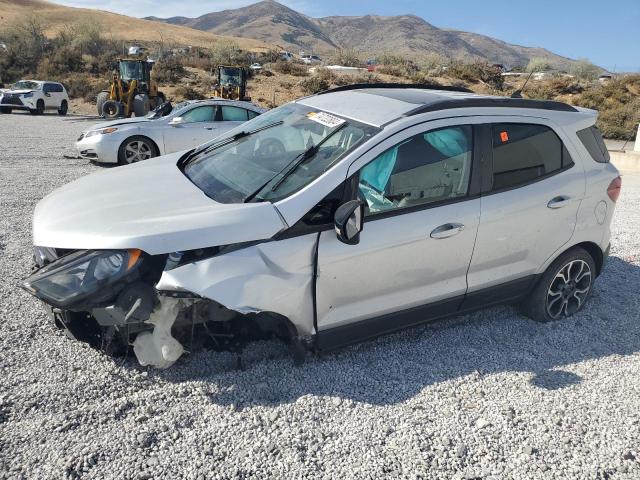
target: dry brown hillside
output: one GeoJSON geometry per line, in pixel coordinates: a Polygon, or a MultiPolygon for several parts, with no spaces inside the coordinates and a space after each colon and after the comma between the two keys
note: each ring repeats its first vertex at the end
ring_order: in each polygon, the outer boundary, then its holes
{"type": "Polygon", "coordinates": [[[264,51],[270,46],[259,40],[224,36],[180,26],[159,23],[117,14],[100,10],[68,7],[55,4],[40,0],[0,0],[0,29],[18,18],[33,14],[42,22],[48,36],[53,36],[66,25],[79,22],[98,22],[104,30],[104,36],[116,39],[144,41],[161,41],[187,45],[207,47],[222,40],[232,40],[242,48],[251,51],[264,51]]]}

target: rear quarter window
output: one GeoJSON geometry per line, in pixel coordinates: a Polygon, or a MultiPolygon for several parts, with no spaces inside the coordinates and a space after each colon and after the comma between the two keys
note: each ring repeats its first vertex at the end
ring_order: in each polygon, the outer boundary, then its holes
{"type": "Polygon", "coordinates": [[[610,156],[598,127],[593,126],[576,132],[578,137],[593,159],[595,161],[599,163],[610,163],[610,156]]]}

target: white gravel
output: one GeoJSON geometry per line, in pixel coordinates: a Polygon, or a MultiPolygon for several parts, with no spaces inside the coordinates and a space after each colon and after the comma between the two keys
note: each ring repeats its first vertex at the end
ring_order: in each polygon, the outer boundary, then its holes
{"type": "Polygon", "coordinates": [[[640,177],[625,177],[614,223],[612,256],[586,309],[568,321],[543,325],[526,320],[510,307],[498,307],[400,333],[311,360],[296,368],[284,348],[272,343],[257,345],[249,352],[247,371],[235,371],[233,356],[204,351],[185,357],[168,371],[145,370],[132,359],[115,361],[64,337],[51,326],[35,300],[15,286],[29,271],[32,253],[30,225],[34,204],[51,190],[75,178],[102,169],[82,161],[61,158],[87,123],[71,118],[0,115],[0,455],[0,478],[42,479],[379,478],[615,478],[640,479],[640,177]]]}

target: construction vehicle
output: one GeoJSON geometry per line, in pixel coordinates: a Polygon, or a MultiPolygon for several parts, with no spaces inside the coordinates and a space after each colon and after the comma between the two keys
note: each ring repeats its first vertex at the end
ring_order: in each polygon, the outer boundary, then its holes
{"type": "Polygon", "coordinates": [[[157,82],[151,78],[151,73],[154,63],[146,58],[145,49],[138,46],[131,46],[129,50],[129,57],[116,59],[117,67],[113,73],[109,90],[98,93],[97,100],[97,111],[100,116],[110,119],[122,117],[129,118],[133,113],[137,117],[144,116],[166,101],[163,93],[159,92],[157,82]]]}
{"type": "Polygon", "coordinates": [[[225,66],[221,65],[216,67],[218,75],[217,83],[214,87],[214,96],[225,99],[245,101],[249,101],[252,99],[246,95],[247,79],[248,74],[245,68],[237,66],[225,66]]]}

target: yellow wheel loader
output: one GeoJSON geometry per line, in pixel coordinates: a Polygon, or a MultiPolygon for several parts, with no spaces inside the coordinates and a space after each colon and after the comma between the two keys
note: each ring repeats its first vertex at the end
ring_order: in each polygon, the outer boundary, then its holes
{"type": "Polygon", "coordinates": [[[100,92],[97,97],[97,111],[100,116],[110,119],[122,117],[129,118],[133,113],[137,117],[145,115],[166,101],[163,93],[158,91],[157,82],[151,78],[151,71],[154,63],[145,59],[135,58],[126,58],[117,60],[117,69],[114,70],[109,90],[100,92]]]}
{"type": "Polygon", "coordinates": [[[249,101],[252,99],[246,95],[247,79],[247,69],[237,66],[225,66],[221,65],[217,67],[217,83],[214,87],[214,96],[225,99],[236,100],[249,101]]]}

